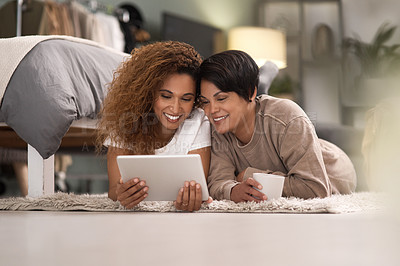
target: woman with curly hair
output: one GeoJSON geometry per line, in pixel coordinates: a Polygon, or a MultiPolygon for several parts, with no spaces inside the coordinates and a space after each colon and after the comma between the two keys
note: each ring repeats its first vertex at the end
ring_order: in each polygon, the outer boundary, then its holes
{"type": "MultiPolygon", "coordinates": [[[[100,113],[99,131],[97,140],[98,148],[108,145],[107,161],[109,184],[109,198],[119,200],[121,204],[127,208],[132,208],[146,198],[150,189],[146,185],[146,181],[135,177],[126,183],[122,182],[116,159],[117,155],[138,154],[200,154],[204,170],[207,177],[209,167],[210,155],[210,125],[202,110],[197,109],[197,97],[199,93],[196,88],[196,80],[199,67],[202,61],[201,57],[193,47],[187,44],[179,42],[168,41],[150,44],[133,50],[131,56],[125,61],[121,65],[115,73],[102,109],[100,113]]],[[[201,186],[193,181],[187,181],[179,191],[175,203],[176,209],[192,211],[199,209],[202,203],[201,198],[201,186]]]]}

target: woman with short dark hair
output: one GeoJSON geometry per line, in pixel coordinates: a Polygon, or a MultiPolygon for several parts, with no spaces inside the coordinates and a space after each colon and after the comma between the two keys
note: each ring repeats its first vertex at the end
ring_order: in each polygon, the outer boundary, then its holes
{"type": "Polygon", "coordinates": [[[253,59],[242,51],[230,50],[211,56],[201,64],[198,84],[201,90],[201,97],[202,106],[212,125],[212,145],[210,169],[208,180],[208,186],[212,197],[216,199],[229,199],[237,202],[266,200],[267,196],[253,188],[261,185],[251,178],[253,173],[268,173],[277,174],[285,177],[283,192],[283,196],[293,196],[303,198],[324,197],[339,193],[345,194],[354,192],[356,184],[356,174],[351,161],[343,151],[333,144],[318,138],[313,125],[303,110],[295,102],[285,99],[281,99],[266,95],[256,97],[259,75],[259,70],[253,59]]]}

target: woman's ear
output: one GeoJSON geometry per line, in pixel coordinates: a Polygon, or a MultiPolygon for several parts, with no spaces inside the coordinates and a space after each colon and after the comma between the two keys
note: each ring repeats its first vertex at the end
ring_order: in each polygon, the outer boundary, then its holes
{"type": "Polygon", "coordinates": [[[257,87],[255,87],[253,94],[249,100],[249,102],[250,102],[254,101],[257,95],[257,87]]]}

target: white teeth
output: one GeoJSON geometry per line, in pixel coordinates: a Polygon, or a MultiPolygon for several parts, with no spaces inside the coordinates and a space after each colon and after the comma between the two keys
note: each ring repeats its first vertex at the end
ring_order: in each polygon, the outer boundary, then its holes
{"type": "Polygon", "coordinates": [[[225,116],[217,118],[214,118],[214,121],[217,122],[226,118],[228,115],[225,115],[225,116]]]}
{"type": "Polygon", "coordinates": [[[175,120],[179,119],[180,116],[173,116],[166,113],[164,113],[167,118],[171,120],[175,120]]]}

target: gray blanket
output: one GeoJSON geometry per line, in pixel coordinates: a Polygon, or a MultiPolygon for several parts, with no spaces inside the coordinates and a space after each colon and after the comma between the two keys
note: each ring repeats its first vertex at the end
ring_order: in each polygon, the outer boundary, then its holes
{"type": "Polygon", "coordinates": [[[59,39],[50,39],[37,44],[21,61],[13,74],[7,87],[1,104],[0,115],[0,120],[5,122],[25,141],[35,148],[45,160],[56,152],[61,144],[61,140],[68,130],[73,121],[86,117],[95,119],[106,93],[107,85],[112,81],[113,73],[124,59],[123,55],[95,46],[59,39]]]}

